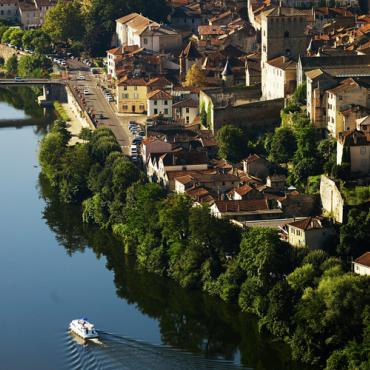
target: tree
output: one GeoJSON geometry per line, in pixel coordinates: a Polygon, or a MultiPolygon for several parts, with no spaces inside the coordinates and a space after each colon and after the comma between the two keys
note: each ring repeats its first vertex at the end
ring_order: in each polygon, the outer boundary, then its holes
{"type": "Polygon", "coordinates": [[[22,46],[22,39],[24,32],[23,30],[19,29],[13,29],[13,30],[10,35],[9,40],[11,44],[19,48],[20,47],[22,46]]]}
{"type": "Polygon", "coordinates": [[[293,131],[289,128],[285,128],[283,127],[276,130],[273,136],[271,141],[270,154],[271,160],[272,160],[278,163],[286,163],[292,160],[294,154],[296,150],[296,142],[295,137],[293,131]]]}
{"type": "Polygon", "coordinates": [[[22,39],[22,44],[24,49],[36,51],[34,52],[39,53],[47,53],[51,50],[50,49],[51,40],[48,34],[46,34],[43,30],[39,29],[33,30],[35,29],[31,29],[24,32],[22,39]]]}
{"type": "Polygon", "coordinates": [[[293,95],[293,99],[296,104],[306,104],[307,89],[307,85],[306,81],[299,85],[298,85],[293,95]]]}
{"type": "Polygon", "coordinates": [[[341,226],[340,231],[340,243],[337,248],[337,253],[343,257],[350,256],[354,258],[358,257],[365,252],[370,250],[370,210],[364,211],[357,209],[351,209],[348,215],[348,219],[347,223],[341,226]]]}
{"type": "Polygon", "coordinates": [[[223,158],[229,160],[233,162],[237,162],[246,156],[248,152],[247,140],[242,130],[236,126],[230,125],[225,125],[219,129],[216,135],[216,139],[218,144],[219,150],[219,155],[223,158]]]}
{"type": "Polygon", "coordinates": [[[21,77],[48,77],[52,69],[52,62],[43,55],[38,54],[34,54],[29,56],[22,56],[19,61],[18,72],[21,77]]]}
{"type": "Polygon", "coordinates": [[[206,84],[206,76],[204,70],[199,67],[195,62],[187,72],[186,75],[186,79],[184,83],[184,86],[200,87],[204,87],[206,84]]]}
{"type": "Polygon", "coordinates": [[[6,61],[5,66],[6,70],[8,75],[13,76],[14,76],[17,74],[18,68],[18,60],[16,55],[14,54],[6,61]]]}
{"type": "Polygon", "coordinates": [[[62,43],[67,44],[73,41],[82,40],[84,35],[84,20],[81,14],[80,8],[76,2],[58,2],[58,4],[47,11],[43,25],[43,29],[55,43],[62,43]]]}
{"type": "Polygon", "coordinates": [[[170,8],[165,0],[112,0],[108,2],[104,0],[92,0],[83,5],[83,11],[85,16],[86,34],[84,41],[87,51],[94,55],[105,55],[106,48],[111,42],[111,37],[115,30],[115,21],[117,18],[117,14],[126,14],[134,12],[140,13],[149,18],[159,22],[166,22],[170,11],[170,8]]]}
{"type": "Polygon", "coordinates": [[[15,30],[18,28],[10,27],[3,31],[3,32],[1,40],[2,43],[10,43],[10,38],[14,30],[15,30]]]}

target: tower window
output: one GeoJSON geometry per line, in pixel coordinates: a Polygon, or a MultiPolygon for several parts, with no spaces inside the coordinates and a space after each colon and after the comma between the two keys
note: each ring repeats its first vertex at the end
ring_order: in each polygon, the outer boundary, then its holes
{"type": "Polygon", "coordinates": [[[286,31],[284,33],[284,38],[289,38],[289,33],[290,32],[286,31]]]}

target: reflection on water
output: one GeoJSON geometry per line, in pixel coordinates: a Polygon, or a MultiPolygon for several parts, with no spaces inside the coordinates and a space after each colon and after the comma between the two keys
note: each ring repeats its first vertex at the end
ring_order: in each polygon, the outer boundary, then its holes
{"type": "MultiPolygon", "coordinates": [[[[297,368],[291,361],[288,349],[280,342],[259,333],[256,321],[253,317],[243,314],[234,306],[226,304],[218,299],[199,292],[182,289],[174,282],[137,269],[133,260],[124,254],[122,246],[111,234],[86,225],[81,223],[81,216],[79,207],[63,205],[55,198],[46,181],[40,176],[39,191],[46,204],[43,215],[46,222],[56,235],[59,244],[64,247],[69,255],[91,248],[98,258],[105,255],[107,262],[106,267],[114,272],[114,279],[117,295],[126,301],[137,306],[140,311],[159,322],[162,343],[180,349],[199,354],[207,358],[214,358],[236,362],[250,368],[261,369],[287,370],[297,368]]],[[[167,369],[165,363],[161,363],[161,369],[167,369]]],[[[157,369],[151,366],[147,369],[157,369]]]]}
{"type": "MultiPolygon", "coordinates": [[[[66,207],[59,203],[42,177],[37,176],[39,169],[35,168],[38,138],[46,131],[50,120],[44,124],[17,130],[0,128],[0,167],[3,171],[0,186],[0,279],[1,305],[0,326],[2,337],[0,352],[0,369],[22,370],[27,369],[47,370],[56,369],[54,353],[59,346],[63,351],[63,361],[69,369],[153,369],[200,369],[204,366],[216,366],[212,360],[231,361],[249,368],[268,370],[304,369],[291,363],[288,347],[270,337],[259,334],[255,318],[240,313],[237,308],[200,292],[184,290],[172,281],[138,270],[132,260],[123,254],[123,248],[111,234],[82,224],[79,207],[66,207]],[[81,314],[87,314],[99,329],[118,332],[118,336],[102,332],[104,347],[77,344],[65,331],[69,321],[81,314]],[[159,347],[120,337],[123,335],[163,345],[159,347]],[[183,351],[165,349],[166,345],[183,351]],[[62,332],[62,338],[54,338],[62,332]]],[[[37,119],[38,106],[33,99],[36,93],[20,89],[6,99],[13,106],[27,105],[26,113],[34,108],[37,119]]],[[[217,370],[222,366],[231,367],[230,363],[216,362],[217,370]]],[[[0,101],[5,97],[0,93],[0,101]]]]}

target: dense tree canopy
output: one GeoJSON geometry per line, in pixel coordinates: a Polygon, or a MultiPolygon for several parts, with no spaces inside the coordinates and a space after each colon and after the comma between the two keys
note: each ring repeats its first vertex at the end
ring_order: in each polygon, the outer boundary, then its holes
{"type": "Polygon", "coordinates": [[[46,14],[43,26],[43,30],[50,36],[54,43],[62,43],[66,44],[75,40],[82,40],[84,36],[84,18],[82,17],[80,8],[78,4],[74,2],[59,2],[56,6],[49,9],[46,14]]]}
{"type": "Polygon", "coordinates": [[[283,128],[283,127],[276,130],[272,138],[270,146],[270,159],[278,163],[287,163],[292,159],[295,152],[297,148],[294,133],[290,128],[283,128]]]}
{"type": "Polygon", "coordinates": [[[232,162],[237,162],[246,156],[248,152],[247,140],[245,135],[241,129],[235,126],[231,125],[226,125],[221,127],[217,133],[216,138],[219,149],[219,155],[223,158],[231,161],[232,162]]]}
{"type": "Polygon", "coordinates": [[[31,55],[27,55],[20,58],[18,65],[18,72],[19,76],[24,77],[45,77],[49,76],[49,75],[52,70],[52,65],[51,61],[41,54],[35,54],[31,55]]]}

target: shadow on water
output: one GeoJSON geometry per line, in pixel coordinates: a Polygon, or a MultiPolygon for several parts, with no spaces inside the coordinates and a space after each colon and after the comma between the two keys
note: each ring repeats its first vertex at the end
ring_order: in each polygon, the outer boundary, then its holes
{"type": "MultiPolygon", "coordinates": [[[[282,370],[304,369],[303,365],[298,365],[292,362],[288,347],[281,342],[267,335],[259,333],[256,318],[242,313],[239,309],[216,298],[198,291],[191,291],[181,288],[173,281],[137,269],[133,260],[124,254],[122,246],[111,234],[86,225],[81,222],[81,211],[79,207],[62,205],[56,198],[44,178],[40,175],[39,193],[46,203],[43,216],[50,229],[54,232],[59,243],[69,255],[79,252],[84,252],[86,248],[90,248],[98,258],[105,256],[107,269],[113,271],[117,295],[130,304],[134,304],[144,314],[156,320],[159,324],[162,344],[197,355],[205,359],[215,359],[239,363],[248,368],[282,370]]],[[[81,361],[86,361],[84,356],[94,352],[94,361],[102,355],[114,358],[119,362],[120,369],[176,369],[167,365],[167,357],[158,348],[121,337],[104,333],[104,341],[108,341],[109,346],[97,349],[93,346],[75,348],[81,361]],[[144,366],[140,367],[135,363],[130,367],[131,356],[138,355],[145,349],[158,350],[159,354],[148,367],[145,356],[140,358],[144,366]],[[125,366],[121,363],[124,358],[125,366]]],[[[178,363],[175,368],[200,369],[203,367],[181,367],[178,363]]],[[[81,368],[106,369],[118,367],[100,367],[81,367],[81,368]]],[[[167,352],[177,356],[178,352],[167,352]]],[[[180,364],[186,360],[181,358],[180,364]]]]}

